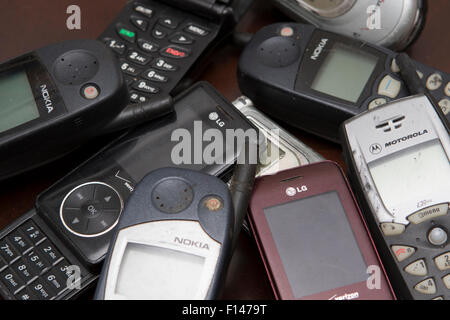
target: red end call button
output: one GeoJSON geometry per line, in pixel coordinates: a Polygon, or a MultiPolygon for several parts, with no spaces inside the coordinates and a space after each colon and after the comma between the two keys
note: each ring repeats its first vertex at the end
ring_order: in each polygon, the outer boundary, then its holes
{"type": "Polygon", "coordinates": [[[182,48],[171,46],[169,46],[162,49],[161,53],[162,55],[167,57],[181,59],[181,58],[185,58],[189,56],[189,54],[188,50],[182,48]]]}

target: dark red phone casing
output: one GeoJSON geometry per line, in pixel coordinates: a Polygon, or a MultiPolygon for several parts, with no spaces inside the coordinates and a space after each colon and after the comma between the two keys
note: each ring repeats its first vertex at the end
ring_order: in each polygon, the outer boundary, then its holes
{"type": "Polygon", "coordinates": [[[274,175],[257,178],[250,203],[249,216],[250,225],[255,238],[275,295],[277,299],[286,300],[326,300],[347,298],[349,293],[358,293],[357,298],[364,300],[390,300],[396,299],[373,242],[345,175],[339,165],[330,161],[324,161],[280,172],[274,175]],[[264,213],[265,208],[322,194],[333,191],[337,192],[354,235],[364,260],[367,266],[374,265],[379,266],[381,271],[380,280],[380,289],[369,289],[365,281],[299,298],[295,297],[264,213]],[[307,191],[298,193],[293,196],[287,196],[286,189],[297,179],[301,179],[301,184],[307,186],[307,191]]]}

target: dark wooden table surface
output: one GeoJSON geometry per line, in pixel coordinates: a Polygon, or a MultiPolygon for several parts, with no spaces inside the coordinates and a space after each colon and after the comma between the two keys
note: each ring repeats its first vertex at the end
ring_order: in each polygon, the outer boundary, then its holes
{"type": "MultiPolygon", "coordinates": [[[[19,55],[54,42],[80,38],[97,38],[100,34],[121,10],[126,0],[3,0],[0,3],[0,61],[19,55]],[[71,3],[81,7],[81,30],[68,30],[66,26],[66,9],[71,3]]],[[[88,149],[74,154],[47,166],[2,183],[0,187],[0,228],[4,227],[32,207],[36,196],[64,175],[95,150],[88,149]]],[[[241,234],[238,247],[231,264],[225,285],[224,299],[273,299],[273,295],[255,244],[247,235],[241,234]]],[[[413,59],[446,72],[450,74],[450,43],[448,34],[449,28],[450,0],[429,0],[427,19],[425,26],[419,38],[407,51],[413,59]]],[[[236,77],[237,63],[241,51],[228,43],[215,50],[210,63],[201,76],[202,80],[209,81],[230,100],[240,95],[236,77]]],[[[256,0],[254,5],[238,26],[239,31],[255,32],[262,27],[271,23],[290,20],[273,8],[268,0],[256,0]]],[[[344,166],[339,146],[301,131],[285,127],[327,159],[333,160],[344,166]]]]}

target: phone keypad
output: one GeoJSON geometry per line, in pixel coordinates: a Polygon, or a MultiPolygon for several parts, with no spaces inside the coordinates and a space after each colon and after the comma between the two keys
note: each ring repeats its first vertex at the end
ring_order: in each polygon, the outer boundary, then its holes
{"type": "Polygon", "coordinates": [[[449,270],[450,268],[450,252],[447,252],[435,258],[434,261],[438,269],[441,271],[449,270]]]}
{"type": "MultiPolygon", "coordinates": [[[[48,300],[57,298],[57,296],[67,290],[67,281],[72,274],[69,268],[72,264],[65,258],[55,246],[42,232],[32,220],[28,220],[0,240],[0,284],[8,290],[17,300],[48,300]]],[[[82,282],[82,276],[77,280],[82,282]]]]}
{"type": "Polygon", "coordinates": [[[433,278],[429,278],[420,282],[414,286],[414,289],[419,292],[424,294],[431,295],[435,294],[436,292],[437,291],[435,282],[433,278]]]}
{"type": "MultiPolygon", "coordinates": [[[[195,53],[195,47],[212,32],[213,28],[209,22],[199,23],[200,19],[196,18],[191,19],[184,14],[180,14],[173,8],[167,8],[159,3],[151,4],[133,3],[128,17],[123,17],[113,25],[115,33],[109,32],[102,40],[120,57],[122,71],[127,77],[127,82],[130,88],[130,102],[135,103],[145,102],[154,95],[159,93],[173,83],[174,88],[180,76],[177,72],[185,66],[183,61],[195,53]]],[[[192,64],[192,59],[188,64],[192,64]]]]}

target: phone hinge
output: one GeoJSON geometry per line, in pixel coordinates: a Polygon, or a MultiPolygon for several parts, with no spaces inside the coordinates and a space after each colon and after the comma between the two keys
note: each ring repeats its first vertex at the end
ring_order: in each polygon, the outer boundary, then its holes
{"type": "Polygon", "coordinates": [[[218,18],[222,19],[224,16],[228,15],[232,12],[232,8],[228,5],[231,1],[227,0],[166,0],[163,2],[191,12],[209,19],[214,20],[218,18]]]}

